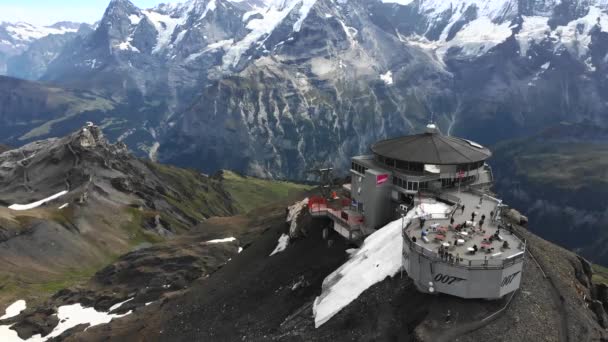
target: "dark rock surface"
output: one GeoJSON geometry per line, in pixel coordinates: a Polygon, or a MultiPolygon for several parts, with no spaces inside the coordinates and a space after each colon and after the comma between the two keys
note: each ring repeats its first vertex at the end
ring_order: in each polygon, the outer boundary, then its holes
{"type": "MultiPolygon", "coordinates": [[[[198,282],[184,293],[167,299],[158,307],[151,306],[105,326],[93,327],[85,332],[71,336],[68,341],[100,341],[110,338],[119,341],[142,339],[153,341],[227,340],[275,341],[345,341],[349,340],[366,341],[478,341],[498,338],[503,341],[542,340],[551,341],[596,340],[606,338],[606,332],[600,325],[604,317],[596,314],[597,301],[591,298],[592,289],[578,279],[577,274],[586,276],[585,263],[574,254],[549,243],[518,227],[516,232],[526,237],[531,254],[526,259],[523,282],[519,291],[498,301],[471,301],[443,295],[428,295],[417,292],[406,275],[397,275],[370,288],[323,326],[315,330],[311,306],[313,298],[319,294],[320,282],[332,269],[344,261],[346,248],[341,239],[331,235],[334,243],[330,248],[321,237],[321,228],[326,222],[314,220],[309,228],[310,236],[294,242],[282,253],[269,257],[279,235],[285,228],[278,225],[267,232],[249,248],[204,281],[198,282]],[[303,278],[307,280],[303,289],[293,285],[300,282],[303,278]],[[446,319],[449,310],[451,319],[446,319]]],[[[585,280],[591,285],[590,277],[585,280]]]]}

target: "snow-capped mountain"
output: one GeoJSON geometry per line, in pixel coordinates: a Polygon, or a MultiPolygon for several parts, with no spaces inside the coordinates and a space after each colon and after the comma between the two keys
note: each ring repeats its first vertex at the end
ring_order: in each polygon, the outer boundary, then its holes
{"type": "Polygon", "coordinates": [[[96,30],[73,40],[50,65],[42,79],[72,87],[99,91],[134,108],[128,113],[108,113],[121,125],[114,130],[126,143],[162,160],[212,170],[225,167],[262,175],[300,177],[309,166],[324,165],[347,166],[348,156],[362,152],[377,139],[412,132],[432,118],[445,130],[489,143],[538,130],[550,121],[587,119],[602,124],[608,101],[606,73],[608,56],[608,0],[269,0],[265,1],[197,0],[140,10],[128,0],[112,0],[96,30]]]}
{"type": "Polygon", "coordinates": [[[15,50],[25,49],[29,43],[50,35],[59,35],[76,32],[81,24],[69,22],[61,22],[48,26],[37,26],[23,22],[12,23],[2,22],[0,25],[0,32],[2,39],[1,44],[2,48],[11,48],[15,50]]]}
{"type": "MultiPolygon", "coordinates": [[[[32,44],[42,39],[52,40],[47,37],[53,36],[58,40],[64,40],[68,37],[72,37],[78,30],[81,24],[70,22],[61,22],[48,26],[38,26],[23,22],[12,23],[8,22],[0,22],[0,75],[7,74],[7,59],[17,56],[27,51],[32,44]]],[[[54,50],[50,48],[47,50],[54,50]]]]}

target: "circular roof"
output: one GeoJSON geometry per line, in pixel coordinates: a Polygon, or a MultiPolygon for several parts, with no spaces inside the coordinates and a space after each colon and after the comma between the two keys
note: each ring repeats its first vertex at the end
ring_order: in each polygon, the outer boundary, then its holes
{"type": "Polygon", "coordinates": [[[449,136],[445,136],[438,132],[430,132],[421,134],[396,138],[378,142],[370,147],[375,154],[390,158],[399,160],[426,164],[443,165],[451,165],[472,163],[483,161],[491,157],[492,154],[490,150],[474,142],[464,139],[449,136]]]}

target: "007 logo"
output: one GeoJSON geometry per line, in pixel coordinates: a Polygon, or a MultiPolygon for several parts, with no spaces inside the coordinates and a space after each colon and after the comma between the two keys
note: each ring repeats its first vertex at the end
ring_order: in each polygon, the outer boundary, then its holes
{"type": "Polygon", "coordinates": [[[434,281],[440,283],[451,285],[462,281],[466,279],[463,278],[459,278],[454,276],[446,275],[439,273],[434,277],[434,281]]]}
{"type": "Polygon", "coordinates": [[[501,287],[503,287],[511,284],[512,282],[515,278],[521,271],[519,271],[517,272],[505,277],[502,282],[501,285],[501,287]]]}

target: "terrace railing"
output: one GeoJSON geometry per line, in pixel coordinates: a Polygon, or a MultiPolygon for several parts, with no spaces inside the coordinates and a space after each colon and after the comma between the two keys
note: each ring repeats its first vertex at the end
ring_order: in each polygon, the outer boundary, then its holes
{"type": "Polygon", "coordinates": [[[329,217],[334,222],[338,224],[342,227],[347,231],[349,236],[347,238],[352,241],[355,241],[364,237],[364,222],[358,220],[360,219],[352,220],[350,218],[346,220],[342,217],[342,213],[344,209],[348,209],[348,207],[336,208],[328,207],[326,203],[309,203],[309,210],[310,214],[314,217],[319,216],[329,217]]]}
{"type": "Polygon", "coordinates": [[[414,252],[423,257],[435,262],[438,262],[448,264],[454,267],[469,269],[503,269],[524,261],[523,260],[525,255],[526,244],[525,239],[517,238],[522,242],[521,251],[510,257],[502,259],[496,259],[488,258],[476,260],[465,260],[467,259],[450,261],[445,258],[442,258],[438,253],[419,245],[411,240],[407,233],[407,231],[411,223],[410,221],[403,230],[402,233],[404,243],[409,246],[410,252],[414,252]]]}

